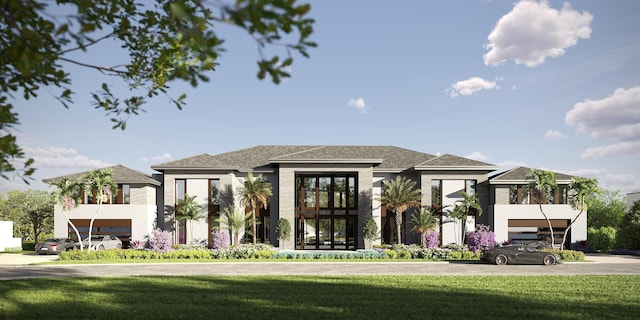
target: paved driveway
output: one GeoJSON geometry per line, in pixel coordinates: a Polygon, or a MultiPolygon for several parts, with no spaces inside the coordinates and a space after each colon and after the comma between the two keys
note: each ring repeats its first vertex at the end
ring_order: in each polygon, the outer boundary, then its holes
{"type": "Polygon", "coordinates": [[[516,265],[498,266],[474,262],[277,262],[237,262],[155,263],[83,265],[29,265],[24,263],[28,261],[34,262],[57,258],[42,256],[17,257],[4,254],[0,256],[0,280],[43,277],[89,277],[112,276],[154,276],[235,275],[561,275],[640,275],[640,257],[628,256],[587,255],[588,262],[566,263],[552,266],[532,265],[516,265]]]}

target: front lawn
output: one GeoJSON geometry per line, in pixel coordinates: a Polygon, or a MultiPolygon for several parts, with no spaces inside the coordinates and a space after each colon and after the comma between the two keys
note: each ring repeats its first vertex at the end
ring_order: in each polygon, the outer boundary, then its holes
{"type": "Polygon", "coordinates": [[[5,319],[273,319],[459,319],[636,319],[640,311],[640,276],[334,276],[328,277],[306,276],[265,276],[215,277],[200,276],[196,277],[136,277],[64,278],[0,281],[0,318],[5,319]]]}

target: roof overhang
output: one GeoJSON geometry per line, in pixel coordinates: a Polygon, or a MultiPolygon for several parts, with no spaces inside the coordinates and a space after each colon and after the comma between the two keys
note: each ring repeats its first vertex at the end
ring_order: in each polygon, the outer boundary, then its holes
{"type": "Polygon", "coordinates": [[[269,162],[275,164],[381,164],[383,161],[383,159],[270,159],[269,162]]]}
{"type": "Polygon", "coordinates": [[[189,166],[173,167],[151,166],[152,169],[158,171],[172,170],[187,171],[240,171],[240,168],[237,166],[225,166],[203,167],[187,167],[189,166]]]}
{"type": "Polygon", "coordinates": [[[431,170],[446,171],[485,171],[489,172],[494,171],[500,168],[497,166],[421,166],[419,165],[414,167],[414,170],[425,171],[431,170]]]}

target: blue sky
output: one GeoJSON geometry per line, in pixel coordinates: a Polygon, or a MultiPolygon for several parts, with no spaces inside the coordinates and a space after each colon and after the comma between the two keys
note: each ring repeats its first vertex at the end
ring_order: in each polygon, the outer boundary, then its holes
{"type": "MultiPolygon", "coordinates": [[[[216,32],[226,39],[226,48],[210,81],[193,88],[179,82],[173,85],[170,94],[175,97],[186,91],[188,105],[180,112],[162,95],[144,106],[147,112],[129,120],[126,131],[114,130],[106,115],[92,107],[90,93],[105,81],[121,89],[119,82],[93,71],[69,66],[73,79],[75,105],[66,110],[45,89],[36,100],[14,102],[21,124],[14,132],[27,155],[36,159],[35,181],[27,186],[18,179],[0,180],[0,193],[13,189],[46,188],[41,179],[117,164],[151,174],[151,165],[205,153],[213,155],[256,145],[281,144],[394,145],[431,154],[453,154],[499,165],[504,170],[520,165],[597,178],[603,188],[627,192],[640,189],[640,33],[640,1],[496,1],[480,0],[458,1],[353,1],[312,1],[311,16],[317,20],[312,38],[320,46],[310,51],[310,59],[296,56],[291,71],[293,77],[278,85],[256,79],[258,51],[252,39],[236,28],[221,26],[216,32]]],[[[105,66],[123,62],[116,42],[108,42],[76,58],[105,66]]]]}

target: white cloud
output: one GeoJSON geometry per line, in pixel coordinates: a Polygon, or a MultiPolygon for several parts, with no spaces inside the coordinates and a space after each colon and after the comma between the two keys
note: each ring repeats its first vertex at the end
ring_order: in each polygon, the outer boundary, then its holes
{"type": "Polygon", "coordinates": [[[594,178],[598,180],[598,185],[602,188],[609,190],[619,190],[623,194],[640,189],[640,178],[635,176],[632,174],[612,174],[606,169],[598,168],[596,169],[582,169],[563,172],[570,175],[583,177],[594,178]]]}
{"type": "Polygon", "coordinates": [[[564,133],[554,130],[550,129],[545,133],[545,137],[550,140],[555,140],[553,141],[565,139],[567,137],[564,133]]]}
{"type": "Polygon", "coordinates": [[[64,148],[53,146],[42,148],[35,148],[24,145],[23,150],[27,158],[33,158],[35,162],[34,166],[40,169],[43,168],[72,168],[76,169],[95,168],[107,167],[113,165],[99,160],[94,160],[79,154],[74,148],[64,148]]]}
{"type": "Polygon", "coordinates": [[[143,162],[148,162],[161,163],[168,162],[173,160],[173,156],[169,153],[162,153],[164,154],[150,157],[145,157],[140,160],[143,162]]]}
{"type": "Polygon", "coordinates": [[[599,100],[587,100],[575,104],[572,110],[568,111],[565,116],[565,121],[567,125],[577,126],[577,130],[588,134],[595,139],[610,139],[618,142],[617,143],[605,146],[589,148],[582,155],[586,158],[595,158],[623,154],[633,154],[640,153],[640,87],[633,87],[629,89],[619,88],[609,97],[599,100]]]}
{"type": "Polygon", "coordinates": [[[465,158],[467,158],[473,160],[485,162],[489,159],[489,157],[484,155],[481,153],[477,151],[475,151],[470,154],[465,156],[465,158]]]}
{"type": "Polygon", "coordinates": [[[467,96],[472,95],[481,90],[500,89],[496,82],[486,80],[479,77],[472,77],[466,80],[459,81],[452,85],[447,91],[451,97],[456,97],[459,95],[467,96]]]}
{"type": "Polygon", "coordinates": [[[591,159],[600,158],[618,155],[628,155],[633,154],[640,153],[640,140],[638,141],[624,142],[603,146],[587,148],[581,155],[584,158],[591,159]]]}
{"type": "Polygon", "coordinates": [[[358,99],[350,98],[347,105],[348,107],[352,107],[356,109],[362,113],[367,113],[366,104],[363,98],[356,98],[358,99]]]}
{"type": "Polygon", "coordinates": [[[497,164],[501,169],[502,170],[506,170],[518,167],[526,167],[528,166],[527,163],[523,162],[524,161],[510,160],[506,160],[508,161],[504,161],[497,164]]]}
{"type": "Polygon", "coordinates": [[[592,31],[590,26],[593,16],[587,12],[579,12],[572,9],[569,3],[564,3],[562,9],[558,10],[550,7],[547,0],[535,1],[523,0],[514,5],[512,11],[501,17],[488,37],[489,42],[485,46],[489,51],[484,56],[484,64],[489,65],[499,65],[508,60],[513,60],[518,64],[522,64],[531,67],[544,63],[546,57],[558,57],[565,53],[566,49],[576,45],[579,39],[589,39],[592,31]]]}

